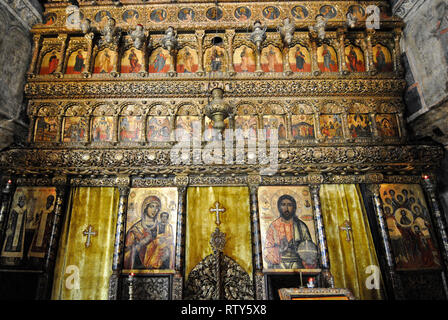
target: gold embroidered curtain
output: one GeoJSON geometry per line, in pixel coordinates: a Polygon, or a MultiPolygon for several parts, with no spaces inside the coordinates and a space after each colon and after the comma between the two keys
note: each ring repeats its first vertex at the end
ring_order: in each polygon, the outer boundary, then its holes
{"type": "Polygon", "coordinates": [[[216,215],[210,212],[210,208],[213,207],[216,201],[220,202],[220,207],[224,207],[226,211],[220,215],[221,225],[219,226],[221,231],[226,234],[226,244],[224,250],[224,254],[235,260],[252,278],[252,258],[249,191],[247,187],[189,187],[187,191],[186,263],[186,271],[185,276],[188,277],[189,272],[204,258],[213,252],[210,245],[210,238],[216,227],[215,223],[216,215]]]}
{"type": "Polygon", "coordinates": [[[109,279],[112,273],[112,262],[114,246],[114,242],[119,196],[118,189],[109,187],[75,187],[71,191],[66,217],[61,236],[55,270],[55,276],[53,284],[52,299],[69,300],[99,300],[108,299],[109,279]],[[91,236],[90,246],[86,248],[87,236],[82,233],[92,226],[92,231],[96,232],[96,236],[91,236]]]}
{"type": "MultiPolygon", "coordinates": [[[[366,214],[366,211],[362,201],[362,196],[358,185],[348,184],[340,185],[322,185],[320,189],[320,195],[322,212],[325,229],[330,261],[330,269],[335,281],[335,287],[350,289],[356,298],[364,300],[380,299],[382,298],[380,290],[372,289],[367,288],[366,283],[368,277],[372,275],[372,271],[366,272],[368,266],[371,265],[377,266],[379,272],[379,266],[369,225],[366,214]],[[347,241],[347,232],[339,228],[344,226],[345,220],[351,224],[350,241],[347,241]]],[[[380,288],[382,283],[380,280],[380,288]]]]}

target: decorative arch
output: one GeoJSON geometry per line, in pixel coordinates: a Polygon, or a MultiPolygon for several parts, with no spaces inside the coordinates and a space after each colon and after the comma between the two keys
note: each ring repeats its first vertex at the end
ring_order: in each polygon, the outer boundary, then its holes
{"type": "Polygon", "coordinates": [[[184,46],[183,48],[178,51],[176,69],[178,73],[195,73],[199,68],[199,59],[197,50],[195,49],[190,46],[184,46]]]}
{"type": "Polygon", "coordinates": [[[363,50],[359,47],[353,44],[349,44],[349,45],[345,47],[344,51],[345,55],[345,60],[347,68],[350,72],[365,72],[366,68],[363,50]]]}
{"type": "Polygon", "coordinates": [[[148,72],[151,73],[166,73],[169,71],[170,67],[170,55],[169,51],[159,46],[153,50],[148,60],[148,72]]]}
{"type": "Polygon", "coordinates": [[[272,44],[269,44],[262,49],[261,54],[261,67],[264,72],[283,72],[283,58],[281,50],[276,46],[272,44]]]}

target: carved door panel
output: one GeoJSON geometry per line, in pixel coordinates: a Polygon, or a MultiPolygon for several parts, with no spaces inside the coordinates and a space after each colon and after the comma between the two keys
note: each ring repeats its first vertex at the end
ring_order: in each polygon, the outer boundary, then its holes
{"type": "Polygon", "coordinates": [[[235,299],[244,300],[253,299],[252,256],[249,196],[249,190],[245,187],[191,187],[187,191],[186,264],[185,273],[186,285],[184,299],[226,299],[231,300],[235,299]]]}

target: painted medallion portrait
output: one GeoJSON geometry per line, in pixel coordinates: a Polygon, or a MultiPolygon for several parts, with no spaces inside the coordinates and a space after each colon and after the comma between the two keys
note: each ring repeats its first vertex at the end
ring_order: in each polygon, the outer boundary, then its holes
{"type": "Polygon", "coordinates": [[[85,62],[87,57],[87,51],[83,50],[84,49],[80,49],[73,52],[72,52],[68,60],[65,74],[79,74],[83,72],[83,71],[87,71],[86,68],[85,62]]]}
{"type": "Polygon", "coordinates": [[[38,117],[36,121],[35,130],[34,140],[37,142],[48,142],[55,141],[57,136],[58,126],[58,122],[56,117],[38,117]]]}
{"type": "Polygon", "coordinates": [[[349,13],[359,21],[361,21],[365,20],[365,12],[363,8],[361,6],[357,5],[353,5],[349,7],[348,12],[349,13]]]}
{"type": "Polygon", "coordinates": [[[11,258],[26,259],[30,257],[41,258],[45,257],[47,245],[49,241],[55,205],[56,191],[55,187],[23,187],[19,186],[15,191],[6,227],[6,234],[1,253],[2,258],[11,258]]]}
{"type": "Polygon", "coordinates": [[[291,120],[292,138],[295,140],[309,140],[315,138],[314,125],[314,116],[310,114],[304,114],[300,115],[292,115],[291,120]]]}
{"type": "Polygon", "coordinates": [[[283,67],[282,54],[279,48],[269,44],[268,46],[262,49],[261,54],[261,66],[263,71],[266,72],[281,72],[283,71],[283,67]]]}
{"type": "Polygon", "coordinates": [[[114,124],[113,117],[107,116],[104,116],[100,117],[93,117],[92,130],[92,141],[97,142],[105,142],[112,141],[113,132],[114,128],[114,124]]]}
{"type": "Polygon", "coordinates": [[[119,124],[119,140],[125,142],[135,142],[142,141],[143,135],[143,126],[144,124],[142,116],[126,116],[120,117],[119,124]]]}
{"type": "Polygon", "coordinates": [[[107,17],[112,18],[113,18],[109,11],[101,10],[95,15],[94,20],[102,27],[106,24],[108,20],[107,17]]]}
{"type": "Polygon", "coordinates": [[[366,71],[365,64],[364,55],[362,51],[359,47],[352,45],[350,45],[344,48],[345,56],[346,61],[347,69],[352,72],[364,72],[366,71]]]}
{"type": "Polygon", "coordinates": [[[137,73],[141,71],[143,71],[143,55],[142,51],[134,48],[131,48],[126,51],[123,54],[121,62],[121,73],[137,73]]]}
{"type": "Polygon", "coordinates": [[[256,67],[255,63],[255,53],[253,49],[244,45],[239,47],[235,50],[233,59],[234,65],[234,70],[237,72],[254,72],[256,67]]]}
{"type": "Polygon", "coordinates": [[[320,115],[319,120],[320,118],[320,126],[321,136],[328,139],[331,139],[344,136],[343,135],[342,124],[342,120],[341,115],[337,114],[333,115],[320,115]]]}
{"type": "Polygon", "coordinates": [[[436,269],[441,269],[441,258],[437,247],[436,240],[430,218],[430,215],[421,186],[416,184],[409,185],[403,184],[382,184],[380,188],[380,196],[382,201],[387,227],[391,242],[392,252],[394,257],[397,270],[436,269]]]}
{"type": "Polygon", "coordinates": [[[147,122],[147,137],[148,141],[171,141],[171,126],[170,117],[166,116],[149,116],[147,122]]]}
{"type": "Polygon", "coordinates": [[[227,55],[226,51],[223,47],[214,45],[213,47],[207,49],[204,56],[205,56],[205,68],[207,72],[215,72],[219,73],[226,72],[227,70],[227,55]]]}
{"type": "Polygon", "coordinates": [[[380,44],[376,44],[378,45],[373,46],[373,59],[375,67],[378,72],[393,72],[393,66],[391,54],[389,50],[384,46],[380,44]]]}
{"type": "Polygon", "coordinates": [[[286,124],[285,117],[280,115],[266,115],[264,116],[263,117],[263,127],[266,131],[266,139],[270,139],[271,137],[271,131],[276,130],[278,135],[278,140],[285,140],[287,137],[287,132],[286,134],[287,129],[286,124]]]}
{"type": "Polygon", "coordinates": [[[135,10],[128,10],[124,12],[122,16],[123,21],[131,25],[135,25],[138,23],[139,13],[135,10]]]}
{"type": "Polygon", "coordinates": [[[94,67],[94,73],[109,73],[113,71],[116,64],[117,58],[118,60],[118,53],[107,48],[106,49],[99,51],[96,57],[94,67]]]}
{"type": "Polygon", "coordinates": [[[309,188],[304,186],[295,186],[281,187],[274,186],[270,187],[259,187],[258,194],[258,204],[260,212],[260,229],[262,246],[263,266],[263,270],[280,271],[298,269],[315,269],[319,268],[319,258],[314,223],[314,218],[309,188]]]}
{"type": "Polygon", "coordinates": [[[60,63],[58,54],[59,53],[55,50],[52,51],[45,54],[42,60],[39,74],[44,75],[48,74],[52,74],[56,71],[59,64],[60,63]]]}
{"type": "Polygon", "coordinates": [[[190,8],[183,8],[179,11],[178,15],[178,19],[182,21],[189,22],[193,21],[193,20],[195,16],[195,12],[190,8]]]}
{"type": "Polygon", "coordinates": [[[198,55],[196,50],[191,48],[187,46],[179,50],[177,57],[177,63],[176,67],[178,73],[193,73],[197,71],[199,66],[198,63],[199,60],[198,55]]]}
{"type": "Polygon", "coordinates": [[[174,269],[174,263],[176,239],[177,227],[177,188],[132,188],[129,195],[126,222],[126,229],[124,259],[124,269],[129,270],[164,270],[168,271],[174,269]]]}
{"type": "Polygon", "coordinates": [[[169,51],[160,47],[155,50],[152,53],[149,58],[148,67],[148,72],[151,73],[165,73],[169,71],[170,65],[170,59],[169,61],[170,56],[169,51]]]}
{"type": "Polygon", "coordinates": [[[399,134],[397,120],[395,114],[377,114],[375,117],[376,126],[377,126],[378,135],[382,137],[398,137],[399,134]]]}
{"type": "Polygon", "coordinates": [[[234,13],[235,18],[240,21],[247,21],[251,16],[251,11],[248,7],[244,6],[237,8],[234,13]]]}
{"type": "Polygon", "coordinates": [[[333,47],[326,44],[321,45],[323,46],[318,47],[317,52],[318,65],[321,72],[336,72],[339,70],[338,65],[338,61],[336,52],[334,48],[333,47]]]}
{"type": "Polygon", "coordinates": [[[64,118],[64,125],[63,142],[82,142],[87,141],[88,120],[84,117],[79,117],[73,116],[75,117],[70,116],[64,118]]]}
{"type": "Polygon", "coordinates": [[[325,18],[330,19],[334,18],[336,16],[337,12],[335,8],[333,6],[329,5],[325,5],[321,7],[319,11],[325,18]]]}
{"type": "Polygon", "coordinates": [[[267,6],[269,7],[265,7],[262,12],[264,17],[269,20],[273,20],[277,19],[280,15],[280,12],[278,8],[273,6],[267,6]]]}
{"type": "Polygon", "coordinates": [[[223,15],[223,12],[221,8],[217,7],[211,7],[213,8],[209,8],[206,12],[206,16],[209,20],[216,21],[217,21],[221,19],[223,15]]]}
{"type": "Polygon", "coordinates": [[[165,20],[167,16],[167,12],[163,9],[156,9],[152,11],[150,15],[150,19],[154,22],[158,22],[157,23],[161,22],[165,20]]]}
{"type": "Polygon", "coordinates": [[[296,45],[290,49],[288,54],[289,56],[289,61],[290,67],[293,72],[311,72],[311,59],[310,54],[307,48],[305,47],[300,45],[296,45]]]}
{"type": "Polygon", "coordinates": [[[302,5],[299,5],[292,8],[291,13],[294,18],[300,20],[307,18],[309,14],[307,9],[306,7],[302,5]]]}
{"type": "Polygon", "coordinates": [[[365,137],[370,137],[371,135],[370,119],[368,114],[348,114],[347,118],[348,126],[349,131],[352,138],[365,137]]]}

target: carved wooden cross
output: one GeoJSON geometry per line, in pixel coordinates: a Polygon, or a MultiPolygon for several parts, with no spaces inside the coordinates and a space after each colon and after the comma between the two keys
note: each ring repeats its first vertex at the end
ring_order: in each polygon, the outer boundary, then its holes
{"type": "Polygon", "coordinates": [[[91,236],[97,236],[97,232],[96,231],[92,231],[93,228],[90,224],[87,229],[83,231],[83,235],[87,237],[85,245],[86,248],[90,247],[91,243],[91,236]]]}
{"type": "Polygon", "coordinates": [[[221,205],[217,200],[214,205],[214,207],[210,208],[210,212],[216,214],[216,219],[215,223],[218,227],[221,223],[220,218],[220,213],[223,213],[227,210],[224,208],[220,208],[220,204],[221,205]]]}
{"type": "Polygon", "coordinates": [[[352,230],[350,222],[347,220],[345,220],[343,225],[338,228],[341,230],[346,231],[346,239],[347,241],[351,241],[350,232],[352,230]]]}

